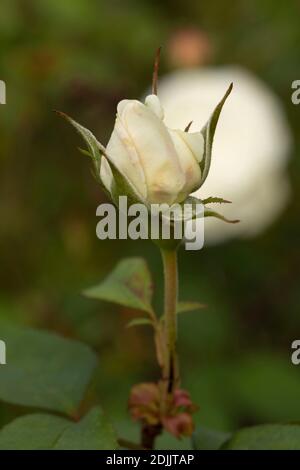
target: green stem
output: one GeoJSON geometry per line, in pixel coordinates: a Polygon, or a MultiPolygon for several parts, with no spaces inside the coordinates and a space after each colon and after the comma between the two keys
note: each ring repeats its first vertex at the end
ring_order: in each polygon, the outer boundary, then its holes
{"type": "Polygon", "coordinates": [[[177,354],[176,350],[177,336],[177,316],[176,311],[177,307],[178,287],[177,253],[176,249],[168,250],[161,247],[161,252],[164,269],[164,283],[165,287],[164,302],[164,337],[166,348],[166,354],[164,368],[164,379],[167,384],[167,393],[171,394],[179,381],[179,374],[177,354]]]}

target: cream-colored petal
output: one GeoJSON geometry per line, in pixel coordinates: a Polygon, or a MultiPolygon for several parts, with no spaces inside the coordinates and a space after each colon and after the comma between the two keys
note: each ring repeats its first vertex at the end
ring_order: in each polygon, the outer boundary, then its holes
{"type": "MultiPolygon", "coordinates": [[[[113,132],[106,148],[107,153],[114,163],[123,174],[127,176],[127,177],[133,185],[137,192],[142,198],[146,198],[147,192],[146,183],[142,165],[141,164],[135,147],[131,139],[118,116],[117,116],[113,132]]],[[[123,103],[130,100],[123,100],[123,103]]]]}
{"type": "Polygon", "coordinates": [[[201,132],[190,133],[179,130],[177,132],[189,147],[194,157],[197,161],[199,164],[203,158],[204,154],[204,138],[201,132]]]}
{"type": "Polygon", "coordinates": [[[127,105],[133,102],[140,103],[136,100],[134,100],[124,99],[120,101],[117,106],[117,116],[122,120],[124,110],[126,109],[127,105]]]}
{"type": "Polygon", "coordinates": [[[179,160],[182,172],[185,178],[185,183],[182,189],[179,197],[183,200],[193,191],[199,188],[201,181],[201,172],[200,167],[190,148],[182,137],[183,131],[173,130],[169,129],[169,132],[174,144],[179,160]]]}
{"type": "Polygon", "coordinates": [[[167,129],[161,120],[146,106],[141,103],[134,101],[130,101],[122,111],[122,120],[134,144],[142,164],[146,180],[148,201],[154,203],[165,202],[170,204],[177,200],[177,196],[181,191],[185,183],[185,178],[182,172],[178,157],[173,142],[167,129]]]}
{"type": "Polygon", "coordinates": [[[111,169],[107,160],[103,155],[101,159],[100,176],[101,180],[103,183],[106,189],[111,193],[112,186],[113,180],[113,175],[111,169]]]}
{"type": "Polygon", "coordinates": [[[145,104],[148,108],[152,110],[152,111],[159,119],[163,120],[164,118],[164,111],[159,99],[157,96],[158,95],[150,94],[152,95],[148,95],[145,100],[145,104]]]}

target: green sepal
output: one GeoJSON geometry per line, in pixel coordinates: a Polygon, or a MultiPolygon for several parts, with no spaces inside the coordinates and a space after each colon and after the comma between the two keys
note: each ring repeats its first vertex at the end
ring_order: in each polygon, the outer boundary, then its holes
{"type": "Polygon", "coordinates": [[[228,219],[224,216],[215,211],[212,210],[208,208],[205,208],[204,213],[204,217],[214,217],[219,219],[227,223],[235,224],[240,222],[240,220],[236,219],[237,220],[232,220],[228,219]]]}
{"type": "Polygon", "coordinates": [[[216,197],[209,197],[202,200],[203,205],[216,203],[220,204],[224,203],[226,204],[231,203],[231,201],[223,199],[224,198],[216,197]]]}
{"type": "Polygon", "coordinates": [[[240,221],[238,220],[230,220],[226,218],[226,217],[211,209],[203,205],[206,203],[204,202],[209,203],[216,202],[220,203],[223,202],[225,203],[230,202],[219,198],[209,198],[202,200],[192,196],[189,196],[184,202],[183,204],[191,204],[191,212],[190,216],[187,220],[194,220],[198,218],[205,217],[214,217],[228,223],[237,223],[240,221]],[[201,203],[204,207],[204,212],[200,214],[197,210],[197,205],[201,203]]]}
{"type": "Polygon", "coordinates": [[[203,158],[200,163],[200,168],[202,173],[201,186],[202,186],[207,177],[210,168],[212,148],[214,136],[219,117],[224,104],[227,98],[231,92],[233,87],[233,83],[231,83],[224,96],[214,110],[210,118],[206,124],[202,129],[201,132],[204,138],[204,154],[203,158]]]}
{"type": "Polygon", "coordinates": [[[113,175],[113,181],[110,195],[116,205],[118,205],[118,197],[125,194],[128,198],[129,205],[133,203],[146,203],[143,197],[139,193],[138,195],[132,184],[125,175],[121,173],[121,172],[113,162],[111,158],[107,153],[105,148],[96,138],[91,131],[87,129],[63,112],[54,111],[68,121],[74,127],[84,140],[88,147],[88,151],[84,150],[83,153],[86,155],[91,156],[94,166],[94,175],[101,186],[107,193],[107,191],[100,177],[101,161],[102,156],[104,155],[109,165],[113,175]]]}

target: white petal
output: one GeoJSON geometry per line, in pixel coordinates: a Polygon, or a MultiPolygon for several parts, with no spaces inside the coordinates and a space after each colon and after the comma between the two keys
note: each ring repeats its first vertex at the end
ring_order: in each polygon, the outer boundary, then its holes
{"type": "Polygon", "coordinates": [[[145,100],[145,105],[150,109],[151,109],[154,114],[156,114],[157,117],[162,120],[164,119],[164,111],[159,99],[157,96],[158,95],[150,94],[152,95],[148,95],[145,100]]]}
{"type": "Polygon", "coordinates": [[[179,160],[181,168],[185,178],[185,182],[184,186],[181,191],[182,197],[180,198],[184,199],[193,191],[195,191],[200,186],[201,180],[201,172],[200,167],[190,148],[182,137],[183,131],[173,130],[169,129],[169,132],[174,144],[179,160]]]}
{"type": "Polygon", "coordinates": [[[185,183],[185,179],[180,166],[178,157],[172,140],[167,129],[163,123],[147,106],[135,101],[130,101],[122,111],[122,115],[123,121],[138,153],[145,174],[147,189],[147,197],[148,201],[154,203],[165,202],[169,204],[173,203],[177,197],[185,183]]]}
{"type": "Polygon", "coordinates": [[[178,132],[183,140],[184,140],[191,150],[195,159],[200,163],[203,157],[204,153],[204,139],[203,135],[199,132],[191,133],[180,131],[178,131],[178,132]]]}
{"type": "Polygon", "coordinates": [[[121,119],[123,111],[125,108],[127,104],[130,100],[126,99],[122,100],[118,103],[117,108],[117,114],[121,119]]]}
{"type": "Polygon", "coordinates": [[[106,189],[111,193],[111,191],[113,180],[113,175],[110,167],[109,164],[104,156],[102,156],[101,160],[100,177],[106,189]]]}
{"type": "MultiPolygon", "coordinates": [[[[145,178],[142,165],[141,164],[135,147],[131,139],[123,125],[119,117],[117,116],[114,129],[106,149],[107,153],[118,168],[128,178],[135,188],[137,192],[142,198],[146,198],[147,192],[145,178]]],[[[123,100],[123,103],[130,100],[123,100]]]]}

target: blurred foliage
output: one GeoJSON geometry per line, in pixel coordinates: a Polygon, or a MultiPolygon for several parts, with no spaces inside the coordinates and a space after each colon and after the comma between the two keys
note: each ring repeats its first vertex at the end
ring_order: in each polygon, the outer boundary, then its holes
{"type": "Polygon", "coordinates": [[[9,359],[1,371],[0,394],[0,399],[8,403],[56,411],[72,417],[77,417],[88,386],[97,365],[97,358],[87,346],[79,342],[58,336],[42,330],[13,326],[4,321],[0,325],[0,329],[5,341],[9,359]]]}
{"type": "Polygon", "coordinates": [[[109,450],[118,448],[118,446],[114,432],[111,426],[107,421],[100,407],[94,407],[81,421],[76,423],[57,416],[36,413],[20,417],[2,428],[0,435],[0,450],[109,450]]]}
{"type": "MultiPolygon", "coordinates": [[[[147,327],[124,329],[133,314],[130,310],[83,298],[80,291],[99,282],[122,256],[146,256],[155,280],[155,303],[161,309],[161,263],[156,248],[147,242],[97,241],[95,210],[104,197],[91,175],[87,162],[75,149],[81,143],[78,137],[52,113],[52,108],[66,111],[95,132],[101,142],[106,143],[113,125],[117,102],[123,97],[134,98],[141,96],[150,84],[154,51],[161,44],[168,44],[169,37],[180,27],[190,26],[206,30],[213,45],[213,63],[240,63],[264,79],[281,98],[294,134],[294,155],[289,169],[293,187],[293,198],[285,213],[269,230],[255,239],[228,242],[225,246],[210,247],[198,252],[180,252],[181,298],[204,302],[209,308],[180,316],[180,347],[184,387],[190,389],[193,399],[201,407],[195,420],[204,425],[229,432],[239,426],[267,422],[300,420],[300,375],[290,361],[290,344],[300,333],[299,308],[299,251],[300,159],[299,107],[291,104],[291,82],[299,77],[298,45],[300,38],[298,2],[234,0],[230,2],[216,2],[128,0],[105,2],[101,0],[2,0],[0,20],[0,78],[7,83],[7,105],[0,107],[0,163],[1,185],[0,212],[1,261],[0,266],[0,315],[17,323],[39,326],[88,343],[100,354],[100,365],[95,387],[100,402],[123,434],[130,437],[137,434],[136,426],[129,421],[125,403],[133,383],[157,378],[151,333],[147,327]]],[[[0,425],[25,410],[0,403],[0,425]]],[[[185,446],[185,440],[176,445],[170,436],[160,438],[160,446],[185,446]]],[[[172,69],[166,48],[161,67],[162,74],[172,69]]]]}

